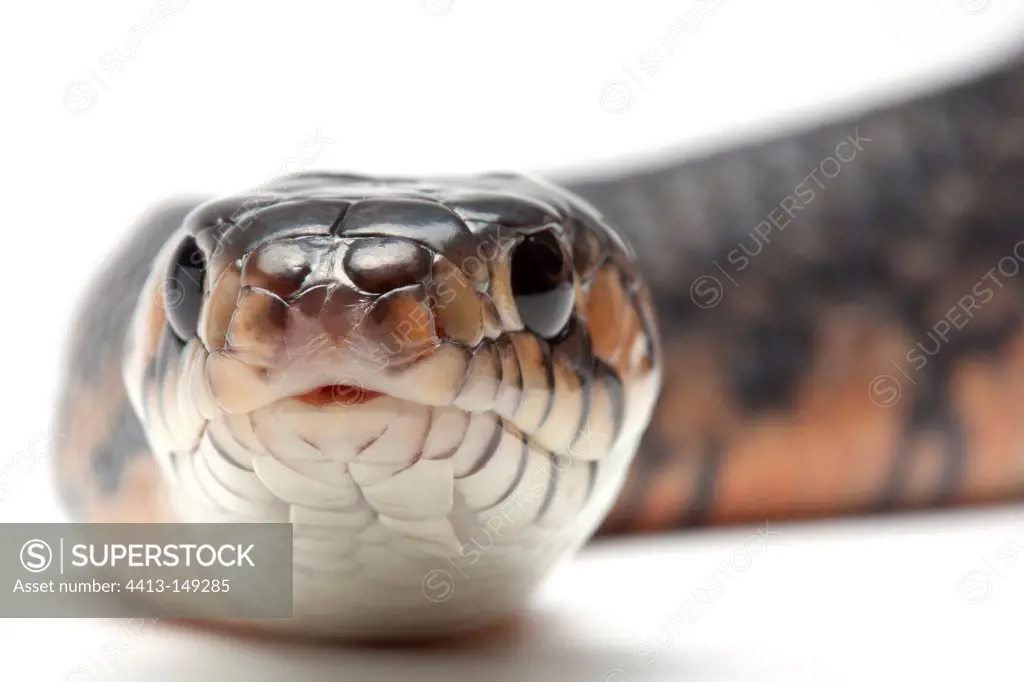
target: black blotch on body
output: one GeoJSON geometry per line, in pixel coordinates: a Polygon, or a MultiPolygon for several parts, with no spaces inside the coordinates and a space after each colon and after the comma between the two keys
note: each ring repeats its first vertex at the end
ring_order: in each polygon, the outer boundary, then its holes
{"type": "Polygon", "coordinates": [[[813,329],[811,325],[791,315],[789,319],[755,322],[750,326],[738,331],[735,343],[730,345],[725,365],[734,394],[740,407],[746,410],[755,412],[772,408],[787,407],[791,404],[798,379],[806,373],[813,349],[813,329]]]}
{"type": "MultiPolygon", "coordinates": [[[[921,313],[921,307],[907,308],[907,316],[913,319],[914,339],[922,345],[916,349],[924,354],[927,361],[921,371],[911,375],[917,382],[912,403],[892,465],[891,472],[877,504],[877,510],[884,511],[899,507],[907,485],[920,439],[927,436],[939,436],[946,454],[937,488],[928,503],[939,505],[949,503],[954,499],[966,468],[968,456],[965,429],[952,401],[952,379],[958,363],[968,358],[996,358],[1009,340],[1019,333],[1020,316],[993,321],[973,320],[974,324],[965,324],[963,329],[951,331],[947,342],[927,335],[934,331],[935,322],[921,313]]],[[[1024,293],[1019,291],[1005,290],[1002,295],[1024,298],[1024,293]]]]}
{"type": "MultiPolygon", "coordinates": [[[[569,186],[621,228],[637,250],[639,266],[652,288],[666,346],[686,340],[708,341],[717,351],[737,419],[754,421],[766,413],[791,414],[800,381],[815,371],[828,371],[827,347],[818,345],[823,322],[845,307],[876,321],[879,333],[901,332],[913,341],[893,358],[912,374],[905,387],[914,394],[903,429],[903,445],[892,464],[892,480],[865,496],[862,504],[898,505],[922,434],[939,434],[946,455],[940,480],[931,501],[937,505],[955,499],[967,462],[965,426],[956,413],[951,378],[967,361],[998,361],[997,348],[1020,332],[1024,314],[1024,269],[990,286],[998,300],[978,302],[986,308],[962,329],[952,329],[948,342],[918,370],[907,368],[903,356],[964,296],[1003,258],[1012,257],[1024,223],[1024,156],[1018,120],[1024,117],[1024,58],[1019,54],[1000,68],[928,95],[913,97],[794,134],[655,169],[569,186]],[[824,177],[820,162],[837,154],[837,144],[857,138],[860,149],[833,177],[824,177]],[[721,283],[721,300],[692,300],[691,286],[699,277],[714,277],[721,283]],[[768,225],[774,215],[788,226],[768,225]]],[[[711,426],[686,445],[666,453],[657,435],[647,434],[634,473],[640,490],[661,471],[665,457],[695,457],[715,448],[711,426]]],[[[707,476],[717,477],[714,457],[705,459],[707,476]]],[[[848,143],[840,153],[848,159],[856,148],[848,143]]],[[[891,365],[877,372],[897,373],[891,365]]]]}

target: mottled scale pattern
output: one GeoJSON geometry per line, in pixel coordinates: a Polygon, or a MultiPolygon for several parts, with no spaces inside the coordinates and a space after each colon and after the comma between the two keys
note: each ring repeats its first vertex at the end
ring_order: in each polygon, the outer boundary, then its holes
{"type": "Polygon", "coordinates": [[[619,503],[602,531],[608,534],[730,523],[868,513],[1018,499],[1024,489],[1024,428],[1018,414],[1024,397],[1024,194],[1024,63],[1016,56],[988,72],[905,101],[858,111],[814,128],[619,177],[567,184],[623,229],[654,292],[665,350],[665,381],[659,405],[619,503]]]}
{"type": "MultiPolygon", "coordinates": [[[[149,518],[198,522],[285,522],[294,525],[295,619],[270,626],[362,637],[402,636],[476,627],[514,612],[555,562],[587,541],[613,503],[658,395],[660,350],[649,297],[630,262],[629,248],[593,209],[543,182],[507,175],[425,180],[306,174],[277,180],[240,198],[207,200],[158,220],[165,231],[146,280],[137,284],[136,313],[123,329],[123,382],[152,454],[142,453],[155,485],[149,518]],[[557,251],[557,306],[519,290],[557,251]],[[432,583],[456,580],[455,592],[433,600],[432,583]],[[589,319],[610,317],[617,323],[594,326],[589,319]],[[545,323],[543,336],[522,320],[545,323]]],[[[62,462],[96,457],[81,441],[62,453],[62,462]]],[[[125,496],[126,490],[107,483],[93,498],[125,496]]],[[[80,518],[94,519],[97,501],[76,508],[80,518]]],[[[101,481],[65,484],[66,495],[101,481]]]]}
{"type": "Polygon", "coordinates": [[[1024,401],[1024,275],[1024,63],[1018,56],[958,84],[707,155],[597,179],[555,178],[594,209],[547,185],[509,175],[421,180],[313,173],[282,179],[242,196],[168,203],[146,215],[89,291],[73,332],[61,418],[58,483],[77,519],[130,521],[176,517],[289,520],[297,524],[296,559],[303,607],[378,633],[484,621],[520,603],[552,563],[585,541],[625,483],[600,535],[1019,499],[1024,481],[1024,428],[1017,414],[1024,401]],[[569,322],[554,341],[524,329],[500,235],[524,235],[550,229],[572,264],[574,295],[569,322]],[[166,319],[167,267],[187,232],[208,259],[195,339],[175,337],[166,319]],[[644,403],[659,387],[661,395],[628,477],[626,469],[646,421],[644,403]],[[361,589],[328,593],[342,574],[361,589]],[[451,586],[459,597],[425,603],[451,586]],[[370,365],[373,384],[352,390],[370,365]]]}

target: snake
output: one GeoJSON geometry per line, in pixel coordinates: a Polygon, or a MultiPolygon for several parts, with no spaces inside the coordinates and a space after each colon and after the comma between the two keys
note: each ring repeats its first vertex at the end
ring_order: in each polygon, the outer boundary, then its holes
{"type": "Polygon", "coordinates": [[[320,171],[287,175],[234,195],[181,197],[159,203],[139,219],[85,292],[72,330],[60,411],[55,485],[71,519],[90,522],[264,522],[293,524],[294,614],[269,629],[374,639],[473,631],[519,611],[552,568],[594,539],[719,525],[871,514],[1019,499],[1024,481],[1024,426],[1017,411],[1024,402],[1024,59],[1015,55],[980,73],[796,130],[780,130],[718,150],[601,174],[378,177],[320,171]],[[428,594],[439,574],[452,580],[442,600],[428,594]]]}

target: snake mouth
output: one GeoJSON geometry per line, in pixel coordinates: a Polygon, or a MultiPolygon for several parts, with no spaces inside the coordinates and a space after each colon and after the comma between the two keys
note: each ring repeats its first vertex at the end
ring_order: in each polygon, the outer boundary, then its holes
{"type": "Polygon", "coordinates": [[[317,407],[338,406],[352,406],[364,404],[385,395],[384,393],[367,389],[360,386],[345,384],[324,384],[306,392],[292,397],[296,401],[317,407]]]}

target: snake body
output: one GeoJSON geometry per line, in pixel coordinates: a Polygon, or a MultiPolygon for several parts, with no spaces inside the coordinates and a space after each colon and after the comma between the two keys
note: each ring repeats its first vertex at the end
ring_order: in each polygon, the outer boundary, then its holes
{"type": "Polygon", "coordinates": [[[1024,395],[1023,274],[1024,256],[1024,66],[1018,59],[963,84],[776,139],[617,177],[552,185],[514,175],[421,179],[302,173],[236,196],[169,201],[146,214],[87,294],[71,348],[57,468],[60,493],[74,517],[92,521],[289,521],[295,529],[296,613],[294,628],[373,637],[477,628],[518,608],[553,565],[594,535],[1010,499],[1024,481],[1024,428],[1016,414],[1024,395]],[[447,567],[461,579],[448,599],[430,600],[426,576],[447,567]]]}

